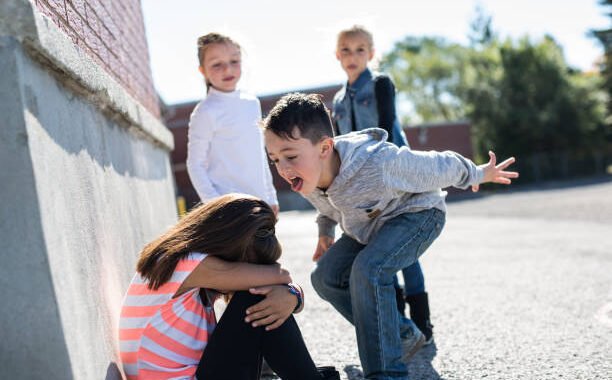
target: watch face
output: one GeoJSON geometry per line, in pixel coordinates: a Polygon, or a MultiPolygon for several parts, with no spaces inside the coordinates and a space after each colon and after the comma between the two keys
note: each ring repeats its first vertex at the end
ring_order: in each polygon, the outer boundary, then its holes
{"type": "Polygon", "coordinates": [[[303,301],[301,292],[300,291],[296,286],[289,284],[287,286],[290,293],[296,296],[297,300],[297,302],[294,312],[298,310],[301,306],[303,301]]]}

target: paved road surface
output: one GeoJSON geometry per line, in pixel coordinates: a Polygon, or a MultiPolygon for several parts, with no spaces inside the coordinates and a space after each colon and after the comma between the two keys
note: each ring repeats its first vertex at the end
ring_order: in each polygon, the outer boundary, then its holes
{"type": "MultiPolygon", "coordinates": [[[[524,190],[449,203],[447,226],[442,235],[421,260],[430,296],[436,343],[422,350],[409,362],[410,379],[612,379],[612,181],[554,187],[542,190],[524,190]]],[[[313,292],[308,276],[313,266],[310,259],[316,242],[315,213],[307,212],[282,212],[277,231],[284,247],[283,264],[290,269],[295,280],[303,285],[307,294],[306,309],[297,318],[317,365],[333,364],[341,371],[343,379],[362,379],[353,328],[313,292]]]]}

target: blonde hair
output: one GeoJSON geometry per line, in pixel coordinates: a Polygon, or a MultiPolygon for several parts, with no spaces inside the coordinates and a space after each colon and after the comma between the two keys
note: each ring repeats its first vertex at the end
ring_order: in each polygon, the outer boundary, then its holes
{"type": "Polygon", "coordinates": [[[241,51],[241,46],[235,41],[231,38],[227,36],[218,33],[214,33],[209,33],[198,38],[197,43],[197,53],[200,66],[204,64],[205,53],[209,46],[215,44],[230,44],[236,46],[241,51]]]}
{"type": "Polygon", "coordinates": [[[366,39],[370,49],[374,48],[373,34],[364,27],[360,25],[354,25],[348,29],[344,29],[339,32],[337,36],[337,43],[336,45],[338,48],[339,42],[345,38],[355,37],[358,36],[362,36],[366,39]]]}

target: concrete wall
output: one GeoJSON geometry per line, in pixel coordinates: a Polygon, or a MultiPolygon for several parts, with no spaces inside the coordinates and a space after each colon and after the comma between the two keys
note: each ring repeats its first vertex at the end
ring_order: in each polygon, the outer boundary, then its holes
{"type": "Polygon", "coordinates": [[[0,239],[3,249],[0,259],[0,287],[2,291],[2,306],[0,310],[0,379],[96,379],[117,377],[117,327],[121,300],[133,273],[137,254],[144,244],[176,221],[172,174],[168,154],[173,147],[172,135],[151,112],[79,47],[51,21],[26,0],[0,1],[0,152],[0,239]]]}

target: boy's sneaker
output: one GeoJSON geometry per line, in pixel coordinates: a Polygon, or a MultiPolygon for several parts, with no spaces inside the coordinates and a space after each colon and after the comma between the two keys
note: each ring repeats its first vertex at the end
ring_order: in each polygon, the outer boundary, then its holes
{"type": "Polygon", "coordinates": [[[402,359],[406,362],[425,344],[426,340],[425,335],[415,328],[412,331],[413,333],[407,336],[401,338],[402,347],[403,353],[402,359]]]}
{"type": "Polygon", "coordinates": [[[340,380],[340,376],[338,371],[332,366],[324,366],[320,367],[317,367],[317,369],[323,380],[340,380]]]}

